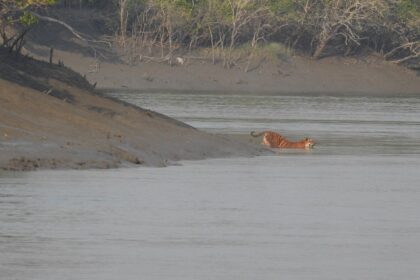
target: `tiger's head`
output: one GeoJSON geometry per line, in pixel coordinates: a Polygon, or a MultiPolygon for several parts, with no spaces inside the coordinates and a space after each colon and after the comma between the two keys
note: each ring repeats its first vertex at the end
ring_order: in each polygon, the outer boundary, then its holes
{"type": "Polygon", "coordinates": [[[310,149],[314,147],[315,143],[313,140],[314,139],[309,138],[305,138],[304,141],[305,149],[310,149]]]}

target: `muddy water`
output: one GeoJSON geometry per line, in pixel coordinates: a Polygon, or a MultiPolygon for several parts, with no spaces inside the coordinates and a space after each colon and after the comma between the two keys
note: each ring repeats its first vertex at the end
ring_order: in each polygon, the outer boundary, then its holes
{"type": "Polygon", "coordinates": [[[122,99],[144,107],[158,111],[181,120],[201,129],[213,132],[247,134],[253,130],[259,131],[267,129],[277,131],[292,139],[299,139],[305,136],[309,136],[317,140],[319,145],[316,154],[348,154],[352,155],[361,154],[420,154],[420,97],[352,97],[318,96],[290,96],[235,94],[175,94],[165,93],[133,94],[117,94],[122,99]]]}
{"type": "Polygon", "coordinates": [[[319,142],[313,151],[280,151],[277,156],[183,162],[182,166],[98,171],[47,171],[31,173],[0,173],[0,279],[246,279],[420,279],[420,239],[420,97],[372,97],[294,96],[260,96],[245,94],[154,94],[120,94],[123,99],[173,116],[200,128],[217,133],[247,134],[251,130],[274,129],[293,139],[309,135],[319,142]]]}

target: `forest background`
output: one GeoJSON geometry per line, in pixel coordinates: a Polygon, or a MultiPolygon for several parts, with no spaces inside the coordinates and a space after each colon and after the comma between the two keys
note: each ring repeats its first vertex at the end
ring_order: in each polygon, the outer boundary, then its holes
{"type": "Polygon", "coordinates": [[[214,63],[219,60],[225,68],[231,68],[239,58],[247,57],[248,61],[261,52],[276,52],[276,48],[286,48],[317,59],[329,56],[352,56],[368,52],[377,53],[386,60],[415,69],[420,69],[420,0],[180,0],[0,0],[0,28],[1,34],[0,45],[6,48],[20,50],[26,33],[34,23],[54,9],[90,9],[100,18],[107,42],[120,47],[122,56],[131,64],[145,59],[152,59],[172,63],[179,53],[190,53],[196,50],[205,50],[214,63]],[[10,26],[18,27],[15,32],[10,32],[10,26]]]}

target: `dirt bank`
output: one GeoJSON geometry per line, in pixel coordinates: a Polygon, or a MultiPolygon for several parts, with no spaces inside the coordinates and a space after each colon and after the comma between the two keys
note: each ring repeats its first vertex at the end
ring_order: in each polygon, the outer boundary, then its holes
{"type": "Polygon", "coordinates": [[[219,65],[214,65],[210,62],[193,60],[186,65],[176,65],[172,66],[162,63],[143,63],[133,66],[105,62],[100,64],[98,71],[90,71],[85,58],[76,59],[77,55],[66,53],[61,53],[61,59],[72,68],[85,75],[92,83],[96,83],[99,88],[115,90],[122,89],[127,89],[145,91],[155,90],[224,91],[237,91],[288,94],[304,93],[308,94],[369,95],[420,94],[420,77],[414,72],[395,65],[391,65],[375,57],[370,57],[365,59],[345,58],[331,58],[320,61],[315,61],[301,57],[291,57],[289,62],[277,61],[267,61],[251,72],[245,73],[243,69],[244,65],[239,65],[232,69],[225,69],[219,65]]]}
{"type": "Polygon", "coordinates": [[[30,170],[42,168],[70,168],[74,169],[95,168],[105,168],[140,165],[155,166],[164,166],[176,160],[202,159],[210,157],[249,156],[260,154],[263,150],[257,145],[231,138],[206,133],[160,114],[104,97],[92,91],[91,86],[80,76],[64,67],[54,66],[30,60],[22,60],[18,62],[4,56],[0,56],[0,169],[13,170],[30,170]]]}

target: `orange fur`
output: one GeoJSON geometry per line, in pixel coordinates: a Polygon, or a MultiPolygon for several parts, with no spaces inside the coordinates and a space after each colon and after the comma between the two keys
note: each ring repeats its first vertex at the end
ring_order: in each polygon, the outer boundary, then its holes
{"type": "Polygon", "coordinates": [[[289,148],[304,149],[308,149],[312,148],[315,144],[313,140],[309,138],[306,138],[296,142],[293,142],[288,140],[281,135],[275,132],[269,131],[264,131],[260,133],[255,133],[255,131],[251,132],[251,136],[256,137],[263,135],[263,137],[262,144],[267,146],[271,148],[289,148]]]}

